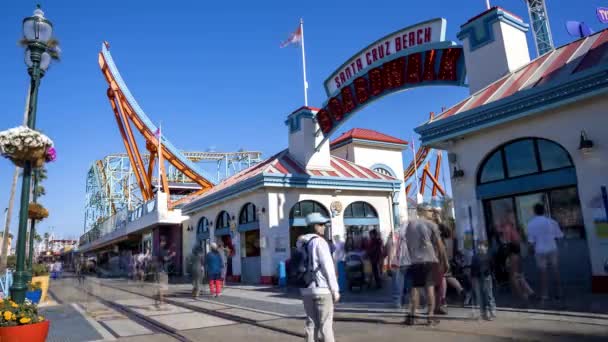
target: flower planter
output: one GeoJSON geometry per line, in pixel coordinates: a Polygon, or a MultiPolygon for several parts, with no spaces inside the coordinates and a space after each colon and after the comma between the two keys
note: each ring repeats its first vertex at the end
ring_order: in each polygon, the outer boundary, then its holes
{"type": "Polygon", "coordinates": [[[31,303],[37,304],[40,302],[42,294],[42,290],[40,288],[39,290],[29,291],[26,292],[26,299],[28,299],[33,302],[31,303]]]}
{"type": "MultiPolygon", "coordinates": [[[[42,292],[40,301],[44,302],[46,299],[49,286],[49,275],[46,275],[42,276],[38,276],[32,277],[32,283],[36,283],[39,282],[40,284],[41,290],[42,292]]],[[[2,340],[0,339],[3,342],[2,340]]]]}
{"type": "Polygon", "coordinates": [[[0,328],[0,341],[5,342],[45,342],[48,334],[50,324],[49,321],[45,321],[39,323],[0,328]]]}

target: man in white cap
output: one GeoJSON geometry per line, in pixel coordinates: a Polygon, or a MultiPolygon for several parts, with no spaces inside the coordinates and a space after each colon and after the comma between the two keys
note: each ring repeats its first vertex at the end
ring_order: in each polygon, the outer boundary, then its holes
{"type": "Polygon", "coordinates": [[[328,243],[324,238],[326,227],[330,220],[319,213],[312,213],[306,216],[306,223],[309,229],[309,233],[299,237],[296,245],[298,249],[303,251],[307,256],[308,269],[310,273],[310,283],[301,289],[306,316],[305,333],[307,342],[334,342],[333,319],[334,303],[339,301],[340,297],[333,259],[328,243]]]}

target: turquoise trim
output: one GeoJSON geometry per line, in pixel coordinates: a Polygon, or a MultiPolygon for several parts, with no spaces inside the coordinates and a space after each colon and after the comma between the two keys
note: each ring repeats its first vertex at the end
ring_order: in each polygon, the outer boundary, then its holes
{"type": "Polygon", "coordinates": [[[230,228],[228,227],[224,227],[226,228],[215,229],[214,234],[214,236],[230,235],[230,228]]]}
{"type": "Polygon", "coordinates": [[[251,222],[243,224],[239,224],[238,229],[239,232],[243,232],[255,230],[259,230],[260,229],[260,225],[259,221],[254,221],[256,222],[251,222]]]}
{"type": "Polygon", "coordinates": [[[252,191],[262,187],[276,187],[293,188],[343,190],[364,190],[369,191],[392,192],[400,190],[401,181],[397,180],[355,179],[350,178],[294,175],[281,175],[264,173],[252,177],[236,184],[212,194],[198,199],[184,206],[182,212],[187,215],[210,206],[219,201],[223,201],[237,197],[245,192],[252,191]]]}
{"type": "Polygon", "coordinates": [[[477,195],[478,199],[486,199],[507,196],[522,193],[528,193],[547,189],[575,185],[577,184],[576,172],[574,168],[568,168],[566,169],[552,171],[526,176],[519,177],[502,181],[484,184],[477,186],[477,195]]]}
{"type": "Polygon", "coordinates": [[[344,225],[379,225],[379,220],[376,216],[376,218],[344,218],[344,225]]]}
{"type": "Polygon", "coordinates": [[[387,170],[391,175],[393,177],[397,178],[397,175],[392,168],[385,164],[381,163],[376,163],[370,167],[371,170],[375,170],[377,168],[381,168],[387,170]]]}
{"type": "Polygon", "coordinates": [[[519,19],[504,11],[499,8],[496,8],[479,18],[474,19],[473,21],[463,25],[460,32],[457,33],[457,38],[462,41],[468,38],[469,40],[470,52],[474,51],[494,41],[495,41],[494,33],[492,27],[494,23],[500,21],[508,24],[524,32],[528,32],[529,25],[524,23],[519,19]]]}
{"type": "Polygon", "coordinates": [[[449,117],[430,122],[414,129],[420,135],[423,145],[428,145],[440,142],[507,122],[532,115],[578,101],[608,92],[608,64],[603,64],[595,68],[574,74],[565,81],[555,84],[548,84],[520,91],[513,95],[449,117]]]}
{"type": "MultiPolygon", "coordinates": [[[[435,18],[409,26],[390,33],[368,45],[351,56],[346,61],[333,71],[330,74],[323,82],[326,93],[328,97],[332,97],[336,94],[331,95],[327,86],[328,81],[330,81],[332,76],[346,66],[350,64],[351,60],[362,53],[366,50],[393,35],[397,33],[402,31],[406,31],[414,27],[423,25],[437,21],[441,21],[441,25],[442,29],[440,36],[440,41],[443,42],[445,38],[447,24],[447,20],[444,18],[435,18]]],[[[366,71],[372,68],[368,66],[366,69],[362,69],[361,73],[366,73],[366,71]]],[[[426,47],[435,43],[431,43],[422,46],[426,47]]],[[[388,59],[383,59],[384,62],[388,61],[388,59]]],[[[416,50],[413,47],[412,50],[416,50]]]]}
{"type": "Polygon", "coordinates": [[[407,148],[407,144],[403,144],[386,142],[375,141],[366,139],[356,139],[350,138],[346,140],[334,145],[330,146],[331,151],[332,150],[347,145],[354,142],[357,143],[382,147],[397,148],[401,150],[405,150],[407,148]]]}
{"type": "Polygon", "coordinates": [[[301,128],[301,121],[303,118],[307,118],[314,119],[314,114],[310,111],[305,109],[305,110],[300,111],[289,115],[286,121],[285,120],[285,124],[289,126],[290,132],[290,133],[294,133],[300,130],[301,128]]]}

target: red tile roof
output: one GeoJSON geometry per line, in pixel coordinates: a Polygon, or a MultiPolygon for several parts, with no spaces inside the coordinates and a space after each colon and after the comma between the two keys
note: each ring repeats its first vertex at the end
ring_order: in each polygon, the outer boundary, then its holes
{"type": "Polygon", "coordinates": [[[331,169],[306,169],[296,161],[289,155],[288,150],[283,150],[277,154],[230,177],[222,181],[200,196],[193,198],[190,202],[203,198],[228,188],[260,174],[277,174],[297,176],[336,177],[355,179],[362,179],[381,180],[396,181],[396,178],[376,172],[370,169],[331,155],[331,169]]]}
{"type": "Polygon", "coordinates": [[[608,61],[608,28],[588,37],[567,44],[537,58],[521,68],[502,77],[464,100],[453,106],[430,121],[436,121],[474,109],[517,94],[523,91],[533,89],[540,86],[549,86],[561,83],[581,71],[604,64],[608,61]]]}
{"type": "Polygon", "coordinates": [[[354,139],[363,140],[373,141],[407,145],[409,143],[399,138],[394,137],[372,130],[360,128],[354,128],[344,133],[330,143],[330,147],[336,145],[340,143],[354,139]]]}

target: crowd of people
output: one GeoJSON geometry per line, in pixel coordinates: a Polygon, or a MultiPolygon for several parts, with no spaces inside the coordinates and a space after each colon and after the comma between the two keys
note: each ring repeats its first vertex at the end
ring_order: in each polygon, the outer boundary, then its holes
{"type": "MultiPolygon", "coordinates": [[[[442,223],[438,212],[429,207],[418,207],[418,218],[404,223],[387,237],[385,244],[376,230],[372,230],[366,243],[353,241],[349,236],[343,245],[338,237],[330,243],[323,238],[330,220],[317,212],[306,216],[309,232],[297,239],[295,274],[298,279],[306,315],[306,341],[334,342],[333,329],[333,305],[340,300],[340,289],[338,282],[339,269],[343,267],[349,268],[348,263],[355,258],[366,259],[371,269],[370,280],[378,288],[382,286],[382,275],[383,265],[388,265],[388,273],[392,279],[393,297],[397,306],[402,307],[409,295],[409,308],[404,323],[413,326],[420,318],[416,314],[422,292],[426,302],[427,312],[423,324],[434,325],[440,323],[436,316],[447,313],[446,295],[448,286],[452,287],[462,302],[472,302],[479,318],[492,321],[496,318],[496,303],[493,295],[498,268],[507,273],[514,294],[525,300],[537,299],[544,301],[549,299],[549,268],[553,275],[557,299],[562,297],[559,273],[557,239],[563,238],[563,234],[557,222],[545,215],[545,205],[539,203],[534,206],[534,217],[528,222],[525,239],[517,229],[499,229],[494,237],[493,251],[487,240],[474,241],[470,251],[459,251],[454,248],[454,235],[452,230],[442,223]],[[526,280],[521,269],[521,245],[525,245],[534,255],[540,278],[540,297],[536,295],[526,280]]],[[[358,278],[347,276],[348,287],[358,278]]],[[[365,269],[356,272],[366,274],[365,269]]]]}

